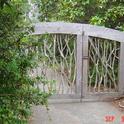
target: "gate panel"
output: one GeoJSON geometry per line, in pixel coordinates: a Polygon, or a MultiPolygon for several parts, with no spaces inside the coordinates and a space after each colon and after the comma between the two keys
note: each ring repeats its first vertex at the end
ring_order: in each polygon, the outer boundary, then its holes
{"type": "Polygon", "coordinates": [[[88,92],[93,93],[105,93],[118,92],[119,90],[118,83],[119,85],[119,69],[120,51],[120,43],[115,41],[113,42],[109,40],[97,38],[91,37],[89,39],[89,69],[88,86],[88,92]]]}
{"type": "MultiPolygon", "coordinates": [[[[37,47],[38,57],[39,64],[38,68],[36,68],[34,72],[35,74],[40,76],[44,75],[45,79],[49,81],[47,85],[39,85],[40,89],[43,90],[47,91],[52,89],[56,95],[76,95],[79,87],[77,86],[76,81],[77,77],[76,79],[77,72],[76,74],[76,65],[77,67],[76,61],[77,57],[76,56],[77,52],[76,51],[77,36],[76,35],[60,34],[46,34],[48,35],[43,35],[38,37],[38,42],[40,42],[40,46],[37,47]],[[51,79],[54,83],[52,83],[50,81],[51,79]]],[[[80,90],[79,92],[81,92],[80,90]]]]}
{"type": "MultiPolygon", "coordinates": [[[[36,47],[36,51],[38,54],[39,67],[34,70],[35,75],[44,75],[46,79],[44,80],[56,80],[51,83],[50,82],[46,85],[39,85],[40,89],[47,91],[51,89],[55,89],[55,94],[59,95],[58,99],[61,95],[74,96],[78,95],[78,98],[86,98],[89,94],[98,95],[102,93],[103,95],[107,93],[107,96],[111,96],[111,93],[114,93],[115,98],[115,93],[120,94],[124,94],[124,78],[123,74],[124,70],[124,61],[123,57],[124,47],[124,33],[119,31],[103,27],[84,24],[67,23],[61,22],[42,22],[44,23],[39,23],[35,25],[35,32],[31,35],[42,35],[38,38],[38,42],[41,42],[41,46],[36,47]],[[43,35],[47,33],[51,35],[43,35]],[[69,33],[71,35],[65,35],[69,33]]],[[[65,98],[70,98],[69,96],[65,98]]]]}

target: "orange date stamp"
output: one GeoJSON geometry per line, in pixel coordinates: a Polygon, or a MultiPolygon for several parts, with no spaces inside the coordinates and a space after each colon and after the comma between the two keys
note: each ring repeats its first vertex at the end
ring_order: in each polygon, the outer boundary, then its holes
{"type": "MultiPolygon", "coordinates": [[[[116,119],[117,118],[113,115],[108,115],[106,116],[105,117],[105,122],[109,122],[107,123],[114,122],[116,119]]],[[[120,117],[120,122],[124,124],[124,115],[120,117]]]]}

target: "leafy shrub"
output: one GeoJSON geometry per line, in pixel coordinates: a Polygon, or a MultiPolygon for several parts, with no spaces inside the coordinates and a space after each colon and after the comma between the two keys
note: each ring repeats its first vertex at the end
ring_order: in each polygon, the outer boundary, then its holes
{"type": "Polygon", "coordinates": [[[11,1],[11,3],[6,1],[1,1],[0,16],[0,124],[26,124],[27,120],[31,113],[30,109],[32,104],[33,105],[41,104],[47,106],[47,98],[50,96],[51,92],[46,92],[39,89],[35,87],[35,84],[41,80],[40,82],[42,82],[43,78],[41,79],[36,77],[32,78],[29,76],[28,71],[32,69],[37,66],[36,59],[36,55],[35,51],[31,50],[31,49],[36,47],[37,45],[38,44],[30,40],[27,35],[31,32],[31,27],[30,22],[26,16],[23,16],[27,13],[26,12],[25,6],[29,7],[28,6],[27,4],[18,3],[17,1],[11,1]]]}

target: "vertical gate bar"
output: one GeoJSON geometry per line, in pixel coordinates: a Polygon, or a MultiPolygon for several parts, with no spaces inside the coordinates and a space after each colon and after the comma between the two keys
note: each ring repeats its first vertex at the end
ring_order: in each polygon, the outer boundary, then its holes
{"type": "Polygon", "coordinates": [[[122,42],[121,41],[120,52],[120,59],[119,72],[119,92],[120,94],[124,94],[124,43],[122,42]]]}
{"type": "Polygon", "coordinates": [[[77,52],[76,55],[76,68],[77,66],[76,72],[77,76],[76,74],[76,95],[77,93],[80,97],[81,96],[81,92],[82,88],[81,89],[82,83],[81,85],[82,81],[82,58],[83,52],[82,54],[83,50],[82,47],[83,49],[82,44],[83,40],[83,36],[84,35],[80,34],[78,35],[77,36],[77,45],[76,49],[77,47],[76,52],[77,52]]]}
{"type": "Polygon", "coordinates": [[[83,96],[81,97],[85,97],[87,93],[88,81],[88,37],[89,36],[85,35],[83,37],[83,59],[82,57],[83,65],[83,69],[82,67],[83,71],[83,75],[82,73],[83,78],[82,79],[83,84],[82,91],[83,96]]]}

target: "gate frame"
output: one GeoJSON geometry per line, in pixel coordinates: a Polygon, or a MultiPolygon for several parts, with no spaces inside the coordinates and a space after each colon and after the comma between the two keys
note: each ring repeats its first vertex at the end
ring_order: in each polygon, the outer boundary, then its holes
{"type": "Polygon", "coordinates": [[[122,95],[124,95],[124,56],[124,32],[123,32],[116,30],[99,26],[97,26],[86,24],[71,23],[61,22],[41,22],[43,23],[38,23],[34,24],[34,33],[30,34],[33,35],[52,34],[70,34],[77,35],[77,48],[76,53],[77,51],[76,66],[77,67],[76,74],[76,94],[77,94],[76,96],[70,95],[65,96],[56,95],[55,98],[72,98],[70,99],[77,98],[90,98],[94,100],[104,100],[108,97],[108,93],[111,98],[114,97],[122,95]],[[116,94],[116,92],[107,93],[103,92],[105,93],[88,94],[87,90],[88,78],[88,44],[89,40],[88,40],[90,36],[94,37],[107,39],[112,41],[120,42],[120,53],[119,72],[119,82],[118,84],[119,90],[116,94]]]}

